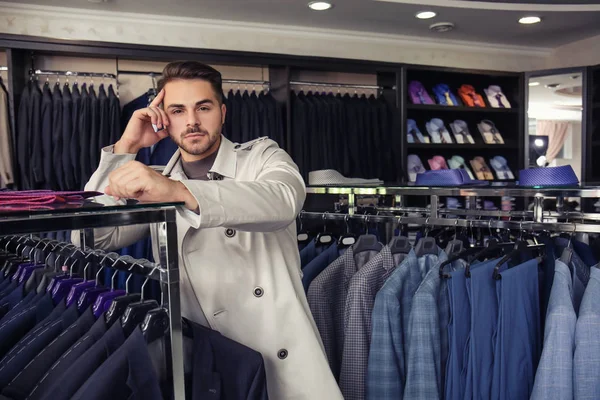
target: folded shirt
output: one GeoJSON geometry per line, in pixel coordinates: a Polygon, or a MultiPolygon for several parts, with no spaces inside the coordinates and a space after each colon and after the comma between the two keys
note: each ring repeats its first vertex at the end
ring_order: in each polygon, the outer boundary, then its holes
{"type": "Polygon", "coordinates": [[[504,157],[500,156],[496,156],[490,160],[490,164],[496,173],[498,179],[503,180],[514,180],[514,175],[511,170],[508,166],[508,162],[504,157]]]}
{"type": "Polygon", "coordinates": [[[430,143],[429,137],[426,137],[419,129],[415,121],[411,119],[407,119],[407,143],[430,143]]]}
{"type": "Polygon", "coordinates": [[[381,185],[384,183],[382,180],[376,179],[352,178],[345,177],[338,171],[331,169],[311,171],[309,173],[309,186],[319,186],[342,185],[372,186],[381,185]]]}
{"type": "Polygon", "coordinates": [[[411,81],[408,86],[409,96],[413,104],[431,104],[429,105],[435,104],[434,102],[421,82],[417,81],[411,81]]]}
{"type": "Polygon", "coordinates": [[[478,179],[483,180],[494,180],[494,177],[491,171],[487,165],[483,157],[475,157],[470,163],[478,179]]]}
{"type": "Polygon", "coordinates": [[[475,179],[475,177],[463,158],[459,156],[456,155],[454,156],[448,160],[448,166],[452,169],[463,169],[467,172],[471,179],[475,179]]]}
{"type": "Polygon", "coordinates": [[[410,183],[416,181],[417,174],[425,172],[426,170],[421,160],[417,155],[412,154],[408,155],[407,164],[407,170],[410,183]]]}
{"type": "Polygon", "coordinates": [[[493,108],[511,108],[511,104],[504,94],[500,86],[492,85],[485,89],[484,91],[487,97],[488,101],[493,108]]]}
{"type": "Polygon", "coordinates": [[[478,124],[478,128],[486,144],[505,144],[502,136],[498,130],[493,122],[489,120],[483,120],[478,124]]]}
{"type": "Polygon", "coordinates": [[[450,127],[452,131],[456,141],[456,143],[462,144],[467,143],[472,144],[476,144],[470,132],[466,122],[462,120],[455,120],[454,122],[450,123],[450,127]]]}
{"type": "Polygon", "coordinates": [[[432,120],[426,123],[426,128],[431,138],[432,143],[440,143],[449,144],[453,143],[451,136],[444,124],[444,121],[438,118],[433,118],[432,120]]]}
{"type": "Polygon", "coordinates": [[[429,165],[431,169],[431,170],[435,170],[448,169],[448,167],[444,158],[445,157],[439,156],[434,156],[433,158],[428,160],[429,165]]]}
{"type": "Polygon", "coordinates": [[[485,102],[482,96],[476,92],[474,87],[472,85],[464,84],[458,89],[458,93],[464,104],[469,107],[486,107],[485,102]]]}

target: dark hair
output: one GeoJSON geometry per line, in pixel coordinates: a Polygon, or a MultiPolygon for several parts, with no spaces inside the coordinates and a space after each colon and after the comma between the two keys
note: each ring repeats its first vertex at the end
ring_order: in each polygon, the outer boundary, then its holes
{"type": "Polygon", "coordinates": [[[167,64],[163,70],[162,76],[157,83],[157,87],[158,91],[162,90],[167,83],[173,80],[179,79],[188,80],[198,79],[206,81],[210,83],[220,104],[222,104],[224,96],[222,86],[222,77],[220,72],[213,68],[205,64],[194,61],[177,61],[167,64]]]}

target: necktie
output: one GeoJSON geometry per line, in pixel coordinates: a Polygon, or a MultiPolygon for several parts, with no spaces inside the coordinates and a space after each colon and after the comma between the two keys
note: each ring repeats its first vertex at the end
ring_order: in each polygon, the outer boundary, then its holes
{"type": "Polygon", "coordinates": [[[502,97],[501,93],[497,93],[496,96],[495,96],[498,102],[499,107],[501,108],[505,108],[505,107],[502,102],[502,100],[501,102],[502,97]]]}
{"type": "Polygon", "coordinates": [[[422,104],[426,104],[426,102],[423,96],[423,92],[424,91],[420,90],[418,92],[419,99],[421,103],[422,104]]]}
{"type": "Polygon", "coordinates": [[[451,106],[455,104],[453,102],[449,95],[449,92],[445,92],[444,95],[448,106],[449,105],[451,106]]]}
{"type": "Polygon", "coordinates": [[[479,100],[475,94],[476,93],[470,92],[469,95],[472,98],[474,106],[480,106],[479,100]]]}

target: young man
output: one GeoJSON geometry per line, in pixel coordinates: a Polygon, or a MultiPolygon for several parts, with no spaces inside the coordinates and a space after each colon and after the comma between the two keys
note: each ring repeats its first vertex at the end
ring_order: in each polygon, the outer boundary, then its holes
{"type": "MultiPolygon", "coordinates": [[[[262,138],[243,144],[234,144],[220,134],[226,115],[220,73],[211,67],[195,62],[186,61],[167,64],[159,85],[160,92],[150,106],[134,113],[121,139],[115,145],[102,149],[100,165],[84,189],[104,191],[103,201],[112,202],[131,197],[144,202],[184,201],[177,218],[182,312],[183,316],[219,331],[226,336],[259,351],[265,358],[269,398],[278,400],[287,399],[333,400],[343,398],[327,363],[318,331],[311,315],[302,286],[299,254],[297,249],[295,219],[305,199],[304,182],[291,158],[272,140],[262,138]],[[152,146],[168,135],[180,146],[162,174],[134,160],[140,148],[152,146]]],[[[95,230],[95,246],[110,250],[130,245],[151,232],[148,225],[95,230]]]]}

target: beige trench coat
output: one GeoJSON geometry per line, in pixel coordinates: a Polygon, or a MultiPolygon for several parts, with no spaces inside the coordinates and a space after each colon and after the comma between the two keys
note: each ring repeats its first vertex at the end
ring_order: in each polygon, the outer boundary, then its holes
{"type": "MultiPolygon", "coordinates": [[[[310,311],[301,281],[300,259],[297,247],[295,219],[303,204],[306,195],[304,182],[290,156],[270,139],[262,138],[240,145],[223,138],[210,174],[211,181],[188,180],[181,167],[179,151],[171,158],[163,173],[183,183],[199,202],[199,215],[181,206],[177,217],[182,315],[218,331],[230,338],[260,352],[265,360],[269,397],[274,400],[293,399],[334,400],[343,398],[329,367],[320,337],[310,311]]],[[[95,247],[110,250],[130,245],[151,232],[148,226],[138,225],[127,227],[95,229],[95,247]]],[[[109,147],[102,150],[100,165],[84,189],[103,191],[107,185],[109,172],[134,159],[135,155],[115,155],[109,147]]],[[[96,201],[115,204],[113,197],[103,196],[96,201]]],[[[157,259],[156,235],[152,235],[154,252],[157,259]]],[[[73,241],[78,242],[78,233],[74,232],[73,241]]]]}

